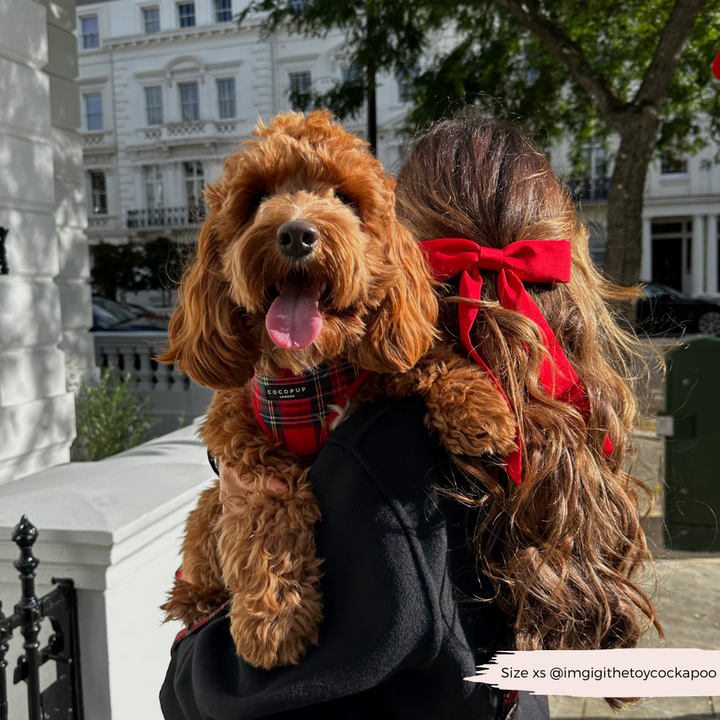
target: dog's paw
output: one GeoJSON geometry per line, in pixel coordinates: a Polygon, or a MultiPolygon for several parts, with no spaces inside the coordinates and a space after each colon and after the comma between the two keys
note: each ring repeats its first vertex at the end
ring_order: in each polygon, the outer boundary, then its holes
{"type": "Polygon", "coordinates": [[[230,612],[231,633],[236,645],[237,654],[251,665],[265,669],[286,665],[298,664],[305,655],[310,645],[318,645],[318,627],[322,618],[322,606],[318,588],[310,586],[293,588],[286,583],[278,582],[274,592],[261,597],[244,595],[234,596],[230,612]]]}
{"type": "Polygon", "coordinates": [[[322,610],[319,586],[321,560],[316,555],[313,525],[321,517],[316,501],[307,483],[302,480],[295,490],[284,496],[259,492],[248,493],[235,512],[224,515],[218,521],[218,545],[225,583],[232,594],[231,631],[239,655],[254,666],[267,668],[300,662],[310,644],[317,643],[318,626],[322,618],[322,610]]]}
{"type": "Polygon", "coordinates": [[[504,399],[486,376],[475,373],[468,377],[468,373],[452,374],[433,384],[425,398],[428,409],[427,425],[438,432],[442,444],[450,453],[472,457],[479,457],[486,454],[505,456],[516,450],[516,419],[504,399]]]}
{"type": "Polygon", "coordinates": [[[167,602],[160,607],[165,612],[165,621],[179,620],[187,627],[191,627],[202,621],[209,616],[225,603],[230,596],[224,588],[216,586],[203,588],[176,577],[173,587],[169,593],[167,602]]]}

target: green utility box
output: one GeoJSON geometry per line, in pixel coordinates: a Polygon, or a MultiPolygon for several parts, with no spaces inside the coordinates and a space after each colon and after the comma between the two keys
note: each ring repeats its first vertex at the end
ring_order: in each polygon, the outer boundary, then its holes
{"type": "Polygon", "coordinates": [[[669,353],[666,381],[666,417],[658,418],[658,430],[665,435],[666,481],[665,508],[665,533],[666,547],[677,550],[700,551],[720,551],[720,338],[701,337],[684,342],[669,353]]]}

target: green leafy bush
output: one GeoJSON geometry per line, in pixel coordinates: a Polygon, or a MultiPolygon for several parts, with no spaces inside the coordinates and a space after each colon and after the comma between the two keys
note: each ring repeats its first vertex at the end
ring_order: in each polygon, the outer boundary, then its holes
{"type": "Polygon", "coordinates": [[[133,389],[129,374],[123,380],[115,374],[111,367],[103,369],[99,385],[88,385],[81,381],[75,393],[76,421],[77,435],[70,452],[72,461],[96,461],[131,448],[146,441],[148,432],[158,421],[146,412],[149,401],[148,397],[138,393],[133,389]]]}

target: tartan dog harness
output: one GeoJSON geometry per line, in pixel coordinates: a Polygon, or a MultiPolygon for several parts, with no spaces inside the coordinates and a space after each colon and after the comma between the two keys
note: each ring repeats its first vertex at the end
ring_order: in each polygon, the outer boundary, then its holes
{"type": "Polygon", "coordinates": [[[301,375],[293,375],[290,370],[282,369],[280,377],[270,377],[256,371],[251,383],[252,402],[255,415],[263,431],[272,442],[282,442],[290,452],[301,458],[311,458],[315,456],[328,436],[331,425],[347,402],[371,373],[367,370],[359,370],[344,360],[330,365],[322,364],[301,375]]]}

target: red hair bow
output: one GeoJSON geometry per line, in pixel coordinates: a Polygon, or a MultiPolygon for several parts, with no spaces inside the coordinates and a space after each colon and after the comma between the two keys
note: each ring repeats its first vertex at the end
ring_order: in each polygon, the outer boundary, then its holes
{"type": "MultiPolygon", "coordinates": [[[[516,311],[535,322],[539,327],[548,356],[542,361],[539,376],[540,383],[547,394],[573,405],[580,411],[587,422],[591,413],[587,393],[540,310],[523,285],[523,281],[540,283],[569,282],[571,267],[571,242],[566,240],[517,241],[501,249],[480,246],[471,240],[460,238],[443,238],[425,241],[421,243],[434,275],[438,280],[446,280],[461,273],[459,296],[474,302],[481,298],[482,278],[481,269],[498,272],[497,287],[500,302],[504,308],[516,311]]],[[[478,305],[472,302],[458,304],[459,327],[462,343],[467,352],[489,375],[511,408],[510,403],[499,382],[475,349],[471,341],[470,332],[479,311],[478,305]]],[[[522,471],[522,444],[519,426],[517,432],[518,450],[506,459],[506,470],[515,483],[520,483],[522,471]]],[[[603,447],[606,454],[612,453],[612,444],[607,436],[603,447]]]]}

